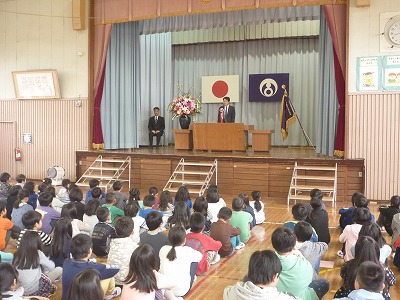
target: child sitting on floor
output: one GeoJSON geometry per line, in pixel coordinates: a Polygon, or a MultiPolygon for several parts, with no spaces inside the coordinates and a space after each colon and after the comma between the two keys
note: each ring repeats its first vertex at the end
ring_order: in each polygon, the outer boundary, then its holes
{"type": "Polygon", "coordinates": [[[316,196],[311,199],[310,204],[312,209],[306,220],[315,230],[318,237],[318,242],[324,242],[329,245],[331,239],[329,229],[329,219],[327,211],[323,209],[322,204],[323,206],[322,197],[316,196]]]}
{"type": "Polygon", "coordinates": [[[175,208],[173,214],[169,219],[168,217],[167,224],[169,228],[170,228],[177,225],[184,227],[186,230],[189,229],[189,220],[187,212],[187,207],[185,203],[186,202],[180,201],[176,203],[175,208]]]}
{"type": "Polygon", "coordinates": [[[348,297],[340,298],[333,298],[339,300],[346,300],[367,299],[384,300],[382,293],[384,287],[384,283],[385,277],[383,268],[379,264],[369,261],[361,263],[358,269],[357,274],[355,281],[355,290],[349,293],[348,297]]]}
{"type": "Polygon", "coordinates": [[[320,265],[321,258],[328,249],[328,245],[324,242],[310,242],[311,237],[313,232],[312,227],[309,223],[302,221],[296,224],[294,230],[295,235],[297,240],[296,243],[296,249],[300,251],[306,259],[310,262],[314,269],[314,274],[313,279],[317,279],[320,265]]]}
{"type": "Polygon", "coordinates": [[[191,232],[187,234],[186,239],[186,245],[202,253],[203,256],[197,267],[196,274],[200,275],[204,273],[209,269],[210,265],[215,264],[220,260],[220,256],[218,252],[222,245],[221,241],[217,241],[210,237],[202,233],[205,227],[205,216],[198,212],[196,212],[191,215],[190,220],[190,226],[191,232]]]}
{"type": "Polygon", "coordinates": [[[232,216],[230,223],[232,226],[240,228],[241,232],[240,234],[240,238],[241,242],[246,243],[250,238],[251,233],[250,228],[250,226],[253,221],[253,217],[248,213],[242,210],[244,206],[244,203],[242,199],[238,197],[237,197],[233,199],[232,204],[233,211],[232,216]]]}
{"type": "Polygon", "coordinates": [[[250,225],[250,229],[251,229],[256,225],[256,221],[255,216],[254,209],[250,204],[249,200],[249,196],[245,193],[242,193],[237,196],[242,199],[244,203],[243,210],[244,211],[248,213],[253,217],[253,221],[250,225]]]}
{"type": "Polygon", "coordinates": [[[110,247],[111,239],[116,237],[115,230],[111,223],[111,213],[109,209],[105,207],[100,207],[97,211],[97,217],[99,221],[95,226],[92,233],[93,252],[96,256],[101,257],[107,257],[109,252],[110,247]]]}
{"type": "Polygon", "coordinates": [[[43,212],[42,227],[42,231],[48,234],[52,232],[56,222],[60,219],[61,215],[61,214],[51,207],[51,205],[53,198],[51,194],[49,193],[43,192],[38,196],[39,205],[36,210],[43,212]]]}
{"type": "Polygon", "coordinates": [[[153,208],[156,202],[155,197],[154,195],[149,194],[147,195],[146,195],[143,201],[143,209],[140,209],[139,215],[144,218],[146,218],[147,214],[154,211],[157,212],[159,212],[163,217],[163,213],[153,208]]]}
{"type": "Polygon", "coordinates": [[[246,245],[240,241],[240,236],[241,230],[229,224],[232,217],[232,210],[227,207],[222,207],[217,215],[218,221],[211,224],[210,236],[215,240],[220,241],[222,245],[219,251],[220,257],[226,257],[231,255],[235,252],[233,251],[242,249],[246,245]]]}
{"type": "Polygon", "coordinates": [[[250,205],[253,207],[256,221],[256,224],[261,224],[265,221],[264,204],[261,200],[261,192],[256,190],[251,193],[253,201],[250,201],[250,205]]]}
{"type": "Polygon", "coordinates": [[[220,197],[218,187],[215,185],[210,185],[207,191],[206,198],[206,199],[208,203],[208,210],[210,211],[210,215],[212,216],[211,222],[215,222],[219,221],[217,216],[219,212],[222,207],[226,207],[226,205],[225,201],[221,198],[220,197]]]}
{"type": "Polygon", "coordinates": [[[276,287],[279,281],[279,276],[282,270],[281,262],[274,252],[270,250],[265,250],[261,251],[256,251],[251,255],[248,267],[248,272],[246,276],[247,281],[243,282],[239,282],[234,286],[229,286],[224,289],[224,293],[223,300],[240,300],[244,299],[249,300],[272,299],[281,300],[293,300],[298,298],[286,292],[279,292],[276,287]]]}
{"type": "MultiPolygon", "coordinates": [[[[48,247],[52,244],[52,240],[51,236],[41,230],[42,226],[42,221],[43,215],[37,211],[30,211],[26,213],[25,213],[22,219],[22,221],[25,227],[20,233],[17,243],[18,246],[24,234],[29,231],[33,231],[37,232],[40,238],[43,245],[48,247]]],[[[48,254],[50,250],[46,248],[46,249],[45,253],[48,254]]]]}
{"type": "Polygon", "coordinates": [[[154,249],[149,245],[145,244],[139,246],[133,253],[130,259],[129,266],[129,271],[124,283],[120,300],[143,299],[165,299],[167,300],[182,299],[184,298],[176,298],[171,289],[176,286],[176,282],[168,277],[158,272],[157,271],[155,265],[155,254],[154,249]]]}
{"type": "Polygon", "coordinates": [[[186,204],[187,208],[187,214],[188,218],[190,217],[192,205],[192,202],[190,198],[190,194],[188,189],[187,186],[183,185],[179,187],[175,197],[174,206],[176,206],[178,202],[183,202],[186,204]]]}
{"type": "Polygon", "coordinates": [[[66,204],[70,202],[69,195],[69,191],[71,183],[72,182],[68,179],[63,179],[62,182],[62,188],[58,191],[57,195],[56,195],[59,200],[66,204]]]}
{"type": "Polygon", "coordinates": [[[207,200],[203,197],[197,197],[193,205],[193,212],[198,212],[202,214],[205,218],[205,224],[204,233],[209,234],[211,227],[211,221],[213,218],[213,217],[208,209],[208,204],[207,200]]]}
{"type": "Polygon", "coordinates": [[[304,300],[310,300],[321,299],[329,290],[329,282],[324,279],[312,280],[313,274],[313,268],[309,261],[302,256],[293,253],[296,243],[296,237],[292,231],[287,228],[281,227],[274,230],[271,240],[276,253],[282,264],[282,270],[277,287],[278,291],[283,292],[291,292],[296,296],[304,300]]]}
{"type": "Polygon", "coordinates": [[[167,223],[168,218],[172,216],[174,209],[174,205],[172,204],[172,200],[171,193],[168,191],[163,191],[160,196],[159,203],[157,207],[155,208],[157,209],[163,213],[163,223],[167,223]]]}
{"type": "Polygon", "coordinates": [[[22,218],[25,213],[34,209],[28,204],[27,204],[29,197],[29,191],[25,189],[23,189],[19,191],[18,196],[18,200],[14,203],[14,207],[11,216],[11,221],[17,226],[21,229],[24,229],[25,227],[22,222],[22,218]]]}
{"type": "Polygon", "coordinates": [[[105,193],[98,187],[100,185],[100,181],[97,179],[93,179],[89,181],[89,189],[86,193],[85,198],[85,204],[87,204],[90,200],[94,198],[92,193],[94,188],[96,188],[100,189],[100,196],[96,198],[100,199],[99,200],[101,204],[104,204],[105,193]],[[102,200],[101,202],[100,200],[101,198],[102,200]]]}
{"type": "Polygon", "coordinates": [[[128,197],[125,193],[121,192],[122,188],[122,182],[117,180],[117,181],[114,182],[112,188],[113,188],[116,199],[116,201],[115,206],[120,209],[123,210],[124,210],[126,204],[129,198],[128,197]]]}
{"type": "MultiPolygon", "coordinates": [[[[294,220],[288,221],[283,224],[283,227],[288,228],[292,231],[294,231],[294,228],[296,224],[300,221],[305,221],[307,217],[309,212],[306,205],[305,205],[301,203],[298,203],[292,206],[292,213],[294,220]]],[[[313,229],[313,234],[310,240],[312,242],[318,242],[318,236],[314,228],[313,229]]]]}
{"type": "MultiPolygon", "coordinates": [[[[369,202],[366,198],[362,193],[357,192],[352,195],[352,204],[353,206],[349,208],[343,208],[339,210],[339,214],[341,215],[339,220],[340,226],[343,230],[347,225],[352,225],[354,222],[353,217],[355,208],[367,208],[369,211],[368,204],[369,202]]],[[[373,214],[371,212],[371,217],[370,221],[375,223],[375,218],[373,214]]]]}
{"type": "Polygon", "coordinates": [[[13,259],[13,254],[4,252],[3,251],[6,247],[8,243],[8,239],[9,239],[11,235],[13,238],[18,238],[18,237],[20,230],[18,227],[13,224],[10,220],[5,217],[7,212],[6,208],[6,204],[2,201],[0,201],[0,252],[1,262],[11,263],[13,259]]]}
{"type": "Polygon", "coordinates": [[[146,223],[145,219],[141,217],[138,215],[140,208],[139,204],[135,201],[131,201],[129,200],[125,207],[124,212],[125,216],[131,217],[134,223],[134,233],[132,238],[134,242],[138,244],[140,241],[140,234],[148,229],[146,223]]]}
{"type": "Polygon", "coordinates": [[[175,296],[182,297],[189,292],[195,279],[195,275],[198,264],[202,258],[202,254],[200,252],[193,249],[191,247],[185,246],[186,236],[186,232],[184,228],[180,226],[175,226],[170,229],[168,237],[171,246],[167,245],[162,247],[159,254],[160,260],[160,272],[176,282],[178,284],[172,290],[175,296]]]}
{"type": "Polygon", "coordinates": [[[106,203],[101,207],[105,207],[109,209],[111,213],[111,222],[114,227],[115,221],[115,219],[120,217],[124,216],[124,211],[120,209],[115,206],[116,202],[116,197],[114,193],[112,192],[107,192],[106,195],[105,199],[106,203]]]}
{"type": "Polygon", "coordinates": [[[100,277],[100,273],[95,269],[86,269],[77,274],[74,278],[69,289],[68,295],[66,300],[87,299],[104,299],[104,293],[101,287],[100,277]]]}
{"type": "Polygon", "coordinates": [[[128,274],[128,268],[130,259],[133,252],[139,245],[133,241],[132,236],[134,231],[134,227],[133,220],[129,217],[121,217],[116,221],[115,228],[116,238],[112,239],[110,245],[110,249],[107,262],[111,265],[116,265],[120,267],[120,271],[114,276],[116,285],[121,286],[123,285],[123,282],[128,274]]]}
{"type": "Polygon", "coordinates": [[[160,231],[162,224],[162,218],[161,214],[157,211],[153,211],[148,214],[145,219],[148,229],[149,230],[140,234],[140,245],[148,244],[154,249],[156,256],[156,265],[155,263],[156,270],[159,270],[160,265],[160,261],[159,254],[161,248],[166,245],[169,245],[168,237],[160,231]]]}
{"type": "Polygon", "coordinates": [[[63,266],[62,279],[62,300],[66,300],[73,279],[77,274],[86,269],[95,269],[99,271],[101,279],[100,284],[105,294],[105,298],[110,299],[119,296],[121,293],[121,288],[115,286],[114,276],[119,272],[119,268],[117,267],[89,261],[92,253],[92,239],[87,235],[83,234],[79,234],[71,239],[71,251],[72,259],[66,259],[63,266]]]}

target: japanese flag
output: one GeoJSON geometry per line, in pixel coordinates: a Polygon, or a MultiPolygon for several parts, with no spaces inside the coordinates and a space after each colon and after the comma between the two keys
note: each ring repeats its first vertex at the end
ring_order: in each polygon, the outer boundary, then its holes
{"type": "Polygon", "coordinates": [[[230,102],[239,102],[239,75],[228,75],[224,76],[202,76],[202,103],[222,103],[223,97],[230,97],[230,102]]]}

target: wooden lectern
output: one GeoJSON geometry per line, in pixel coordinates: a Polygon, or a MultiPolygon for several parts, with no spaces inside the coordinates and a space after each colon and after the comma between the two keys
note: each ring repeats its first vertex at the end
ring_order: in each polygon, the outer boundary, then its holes
{"type": "Polygon", "coordinates": [[[246,151],[248,144],[248,131],[254,129],[254,125],[245,125],[242,123],[194,123],[189,126],[193,133],[193,149],[196,150],[241,151],[246,151]]]}
{"type": "Polygon", "coordinates": [[[267,152],[271,150],[271,134],[275,132],[272,130],[251,130],[252,138],[252,147],[254,151],[265,151],[267,152]]]}
{"type": "Polygon", "coordinates": [[[183,129],[184,130],[175,129],[171,131],[175,134],[175,149],[180,150],[189,150],[193,149],[193,144],[192,131],[183,129]]]}

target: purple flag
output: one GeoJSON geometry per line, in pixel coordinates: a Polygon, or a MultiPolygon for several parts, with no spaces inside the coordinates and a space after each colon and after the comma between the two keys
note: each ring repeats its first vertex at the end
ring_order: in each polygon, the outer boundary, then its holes
{"type": "Polygon", "coordinates": [[[284,140],[287,138],[289,125],[293,123],[295,121],[296,117],[294,111],[287,93],[286,89],[284,89],[284,93],[282,97],[281,104],[281,114],[280,118],[281,124],[281,131],[283,139],[284,140]]]}
{"type": "Polygon", "coordinates": [[[249,74],[249,102],[278,102],[282,100],[283,92],[282,85],[285,85],[287,90],[289,90],[289,73],[278,73],[274,74],[249,74]]]}

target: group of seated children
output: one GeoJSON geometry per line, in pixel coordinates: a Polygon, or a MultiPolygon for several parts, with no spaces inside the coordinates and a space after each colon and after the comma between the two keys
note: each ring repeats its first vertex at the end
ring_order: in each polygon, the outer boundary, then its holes
{"type": "MultiPolygon", "coordinates": [[[[16,254],[0,252],[2,261],[13,265],[11,269],[4,268],[5,272],[11,270],[21,288],[14,291],[9,283],[2,288],[2,293],[46,298],[54,294],[56,290],[54,282],[62,278],[62,299],[72,299],[69,290],[79,293],[79,287],[72,285],[88,278],[95,282],[100,279],[102,290],[92,291],[109,299],[122,293],[121,299],[129,299],[135,294],[154,295],[156,299],[175,299],[188,293],[197,275],[203,274],[222,257],[230,256],[237,250],[241,249],[250,238],[252,226],[263,222],[265,218],[260,192],[255,190],[252,194],[253,202],[246,194],[242,194],[232,200],[232,209],[226,207],[225,201],[220,197],[217,185],[210,186],[205,197],[199,197],[192,203],[187,186],[181,186],[174,200],[169,192],[163,191],[159,199],[157,188],[152,187],[141,202],[139,189],[132,189],[128,196],[121,192],[121,182],[115,182],[113,186],[114,192],[101,192],[98,179],[90,181],[90,189],[83,200],[83,191],[68,180],[64,180],[58,194],[46,178],[39,187],[39,195],[33,198],[34,185],[29,190],[18,185],[18,193],[12,192],[15,186],[9,185],[10,176],[4,176],[7,189],[2,189],[0,194],[6,196],[5,201],[0,201],[0,251],[5,249],[10,237],[17,240],[17,249],[16,254]],[[108,265],[89,260],[93,254],[107,261],[108,265]],[[143,268],[147,268],[149,276],[145,279],[137,270],[144,273],[143,268]],[[98,271],[83,273],[89,267],[98,271]],[[10,215],[6,207],[11,204],[12,210],[10,215]],[[149,261],[144,257],[154,257],[154,262],[149,261]],[[169,228],[168,236],[161,231],[169,228]],[[146,282],[150,277],[153,283],[146,282]],[[138,264],[144,265],[138,269],[138,264]]],[[[4,274],[0,274],[1,282],[4,274]]]]}

